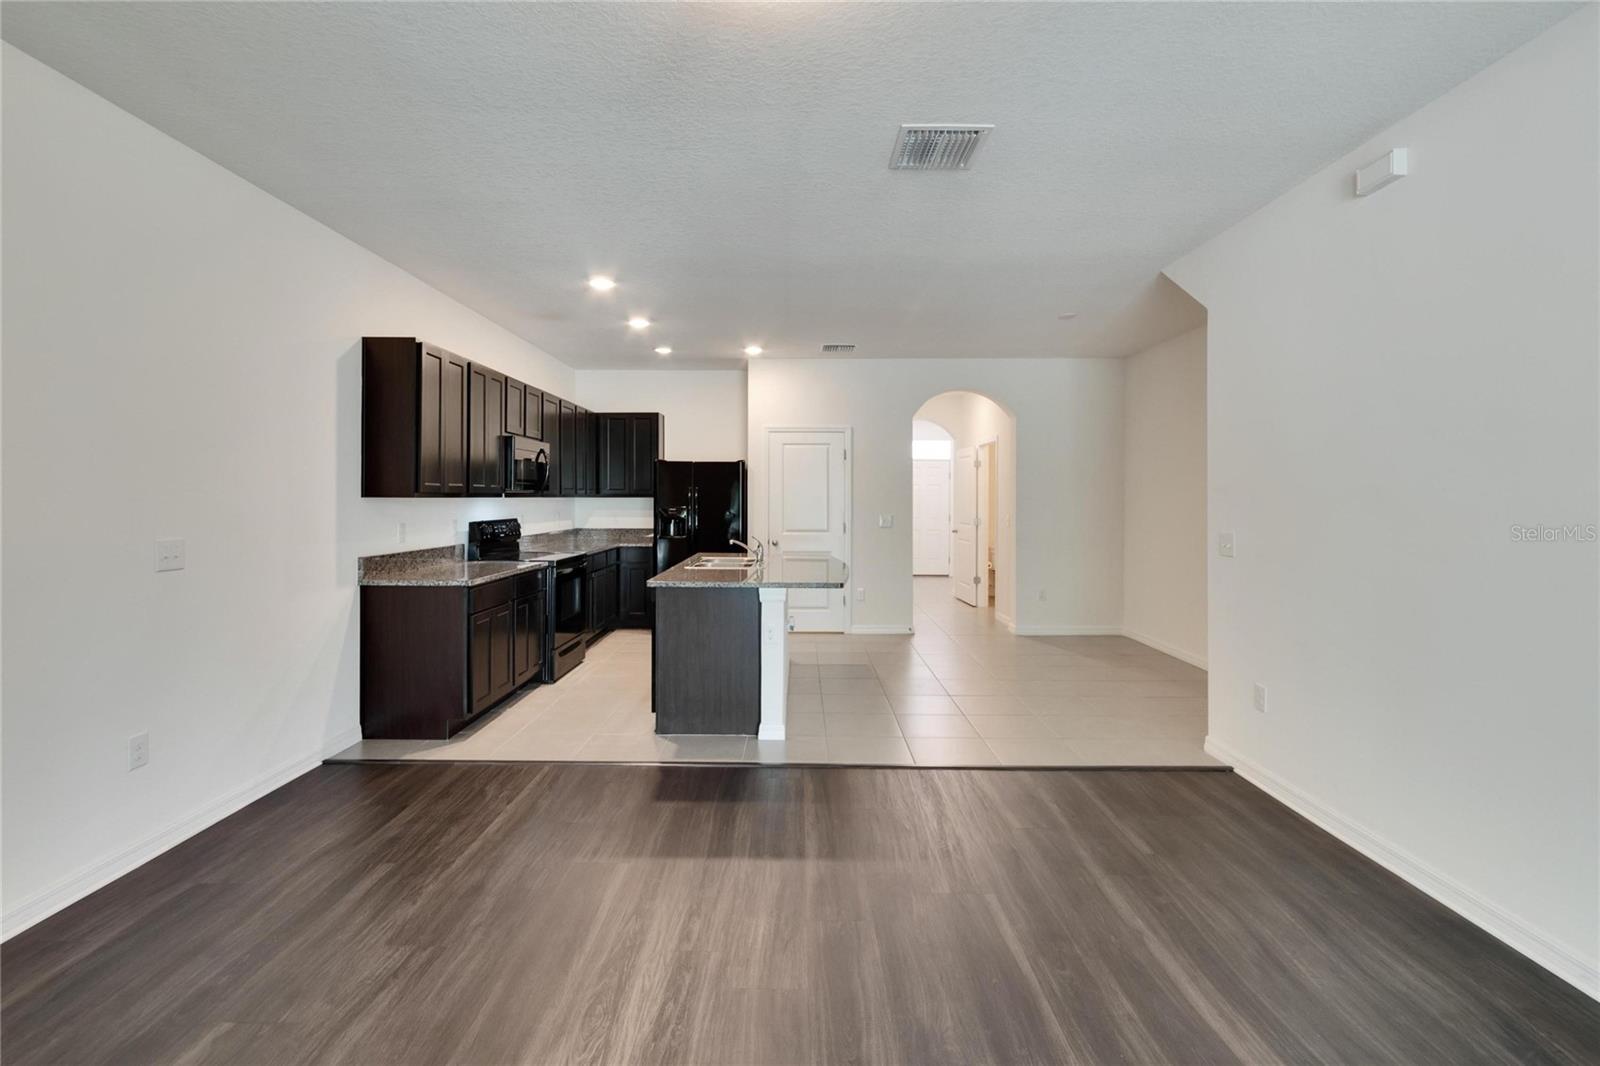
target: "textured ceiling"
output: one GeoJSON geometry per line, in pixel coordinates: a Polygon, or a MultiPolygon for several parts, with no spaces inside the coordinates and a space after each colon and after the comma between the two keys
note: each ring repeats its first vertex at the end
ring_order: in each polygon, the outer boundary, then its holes
{"type": "Polygon", "coordinates": [[[10,3],[3,8],[5,39],[574,366],[740,366],[751,341],[778,357],[814,356],[824,342],[856,343],[856,358],[1120,356],[1198,324],[1200,309],[1158,274],[1173,259],[1567,14],[1571,5],[1465,3],[1201,4],[564,4],[10,3]],[[886,165],[900,122],[991,122],[997,127],[968,173],[893,172],[886,165]],[[589,272],[614,273],[620,287],[604,297],[584,287],[589,272]],[[632,312],[657,320],[644,335],[623,325],[632,312]],[[650,353],[656,343],[676,349],[669,361],[650,353]]]}

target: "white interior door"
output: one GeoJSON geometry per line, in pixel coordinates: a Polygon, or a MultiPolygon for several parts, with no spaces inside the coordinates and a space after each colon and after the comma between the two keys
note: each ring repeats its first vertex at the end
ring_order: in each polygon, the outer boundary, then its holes
{"type": "MultiPolygon", "coordinates": [[[[848,516],[847,511],[849,474],[846,430],[771,430],[768,439],[768,552],[781,556],[786,573],[803,574],[810,566],[820,575],[826,572],[824,560],[829,554],[849,563],[848,516]]],[[[787,613],[790,629],[803,632],[842,632],[846,623],[846,590],[793,588],[788,591],[787,613]]]]}
{"type": "Polygon", "coordinates": [[[950,509],[950,461],[946,459],[918,459],[913,461],[913,573],[917,575],[948,575],[950,571],[951,518],[950,509]]]}
{"type": "Polygon", "coordinates": [[[973,447],[957,449],[953,472],[952,522],[953,544],[950,571],[954,595],[964,602],[977,606],[979,554],[977,454],[973,447]]]}

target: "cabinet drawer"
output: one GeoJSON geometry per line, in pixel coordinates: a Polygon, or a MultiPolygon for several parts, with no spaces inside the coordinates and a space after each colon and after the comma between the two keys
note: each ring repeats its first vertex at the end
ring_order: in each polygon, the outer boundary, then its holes
{"type": "Polygon", "coordinates": [[[546,574],[545,571],[536,571],[516,576],[512,581],[514,588],[514,596],[518,599],[537,597],[542,590],[546,574]]]}
{"type": "Polygon", "coordinates": [[[468,611],[470,615],[490,608],[509,603],[514,595],[513,579],[508,578],[473,587],[469,590],[468,611]]]}

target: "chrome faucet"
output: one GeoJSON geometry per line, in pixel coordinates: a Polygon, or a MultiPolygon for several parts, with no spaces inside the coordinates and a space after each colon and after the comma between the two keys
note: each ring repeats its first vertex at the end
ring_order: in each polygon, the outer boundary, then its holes
{"type": "Polygon", "coordinates": [[[759,538],[752,538],[755,542],[754,548],[740,540],[730,538],[729,543],[743,549],[748,557],[753,557],[759,565],[764,562],[764,546],[759,538]]]}

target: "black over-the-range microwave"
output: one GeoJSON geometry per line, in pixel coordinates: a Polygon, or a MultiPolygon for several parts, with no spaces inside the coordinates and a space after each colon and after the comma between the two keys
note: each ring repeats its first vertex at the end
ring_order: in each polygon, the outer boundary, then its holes
{"type": "Polygon", "coordinates": [[[550,455],[548,445],[542,441],[520,436],[509,436],[507,447],[507,483],[505,489],[507,494],[543,494],[549,491],[550,469],[550,455]]]}

